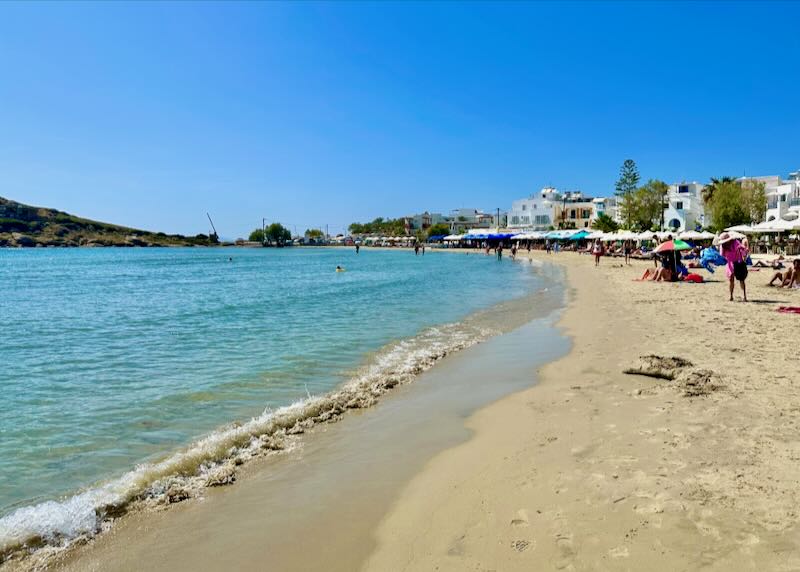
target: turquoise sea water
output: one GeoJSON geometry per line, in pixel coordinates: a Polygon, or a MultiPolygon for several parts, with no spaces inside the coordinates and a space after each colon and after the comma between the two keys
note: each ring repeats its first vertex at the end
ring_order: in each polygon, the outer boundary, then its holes
{"type": "MultiPolygon", "coordinates": [[[[91,485],[117,477],[144,461],[157,459],[231,421],[246,420],[268,409],[289,405],[312,395],[322,395],[343,383],[387,343],[415,336],[429,326],[457,321],[475,311],[535,290],[540,279],[528,267],[484,256],[429,252],[423,257],[408,252],[334,249],[74,249],[0,250],[2,401],[0,409],[0,518],[44,501],[61,499],[91,485]],[[347,272],[334,272],[337,265],[345,266],[347,272]]],[[[17,521],[6,519],[6,529],[17,521]]]]}

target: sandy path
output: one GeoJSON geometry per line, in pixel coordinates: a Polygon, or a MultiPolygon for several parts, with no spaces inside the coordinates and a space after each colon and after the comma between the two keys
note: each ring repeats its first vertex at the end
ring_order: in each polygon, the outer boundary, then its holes
{"type": "Polygon", "coordinates": [[[561,324],[575,341],[572,354],[543,368],[541,384],[483,409],[468,421],[475,434],[469,442],[438,455],[407,487],[377,531],[379,546],[364,567],[368,570],[800,570],[800,440],[800,375],[796,372],[800,316],[776,313],[778,304],[800,305],[800,292],[766,288],[767,271],[750,273],[750,304],[728,303],[722,271],[706,285],[638,283],[632,280],[648,264],[641,262],[627,268],[609,258],[596,270],[590,257],[564,253],[549,258],[567,266],[574,299],[561,324]],[[620,373],[638,364],[638,356],[650,353],[687,358],[697,367],[713,372],[710,381],[695,386],[620,373]],[[707,395],[687,396],[693,393],[720,385],[707,395]]]}

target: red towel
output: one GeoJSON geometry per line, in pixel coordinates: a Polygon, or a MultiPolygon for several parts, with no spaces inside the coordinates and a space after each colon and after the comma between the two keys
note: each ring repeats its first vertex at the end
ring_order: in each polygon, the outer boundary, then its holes
{"type": "Polygon", "coordinates": [[[781,306],[776,310],[779,312],[783,313],[787,313],[800,314],[800,307],[794,306],[781,306]]]}

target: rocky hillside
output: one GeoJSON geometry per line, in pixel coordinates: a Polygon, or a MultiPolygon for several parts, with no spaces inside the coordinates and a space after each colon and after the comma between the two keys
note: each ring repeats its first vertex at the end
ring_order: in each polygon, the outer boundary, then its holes
{"type": "Polygon", "coordinates": [[[202,234],[191,237],[149,232],[81,218],[53,209],[35,207],[19,203],[0,197],[0,247],[71,246],[205,246],[216,244],[216,239],[202,234]]]}

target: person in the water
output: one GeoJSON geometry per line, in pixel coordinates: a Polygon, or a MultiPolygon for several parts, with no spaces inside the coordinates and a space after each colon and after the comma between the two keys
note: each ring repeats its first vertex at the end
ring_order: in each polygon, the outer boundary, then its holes
{"type": "Polygon", "coordinates": [[[344,272],[345,270],[344,268],[338,265],[337,264],[336,271],[337,272],[344,272]]]}

